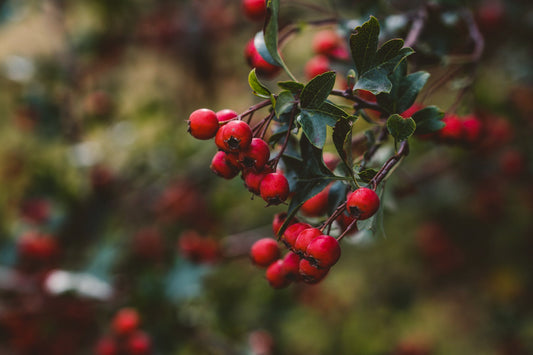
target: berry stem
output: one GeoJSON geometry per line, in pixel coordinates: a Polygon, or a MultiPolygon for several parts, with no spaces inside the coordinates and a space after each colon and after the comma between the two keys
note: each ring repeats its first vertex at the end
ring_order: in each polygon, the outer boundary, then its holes
{"type": "Polygon", "coordinates": [[[369,184],[374,191],[377,187],[387,176],[395,167],[401,160],[401,159],[409,154],[409,147],[408,142],[409,141],[405,140],[400,143],[400,147],[397,153],[388,159],[387,161],[373,178],[369,184]]]}
{"type": "Polygon", "coordinates": [[[290,138],[292,127],[293,129],[294,117],[295,115],[297,110],[297,106],[295,103],[291,111],[291,117],[289,121],[289,124],[286,136],[283,144],[277,156],[271,161],[271,165],[274,170],[276,170],[278,163],[287,147],[290,138]]]}
{"type": "Polygon", "coordinates": [[[256,111],[272,104],[272,102],[270,99],[266,99],[250,107],[245,111],[238,116],[238,119],[241,120],[246,116],[249,115],[251,115],[256,111]]]}
{"type": "Polygon", "coordinates": [[[323,232],[327,226],[331,225],[335,219],[339,217],[341,213],[343,213],[346,208],[346,206],[347,202],[345,200],[345,202],[338,206],[337,208],[328,219],[324,222],[320,228],[319,228],[321,232],[323,232]]]}
{"type": "Polygon", "coordinates": [[[352,230],[352,227],[356,224],[358,220],[356,219],[354,219],[337,238],[337,242],[338,241],[340,242],[344,236],[348,233],[348,231],[352,230]]]}
{"type": "Polygon", "coordinates": [[[344,90],[333,89],[331,92],[331,95],[338,96],[345,98],[356,103],[354,108],[359,109],[363,109],[367,108],[372,109],[378,111],[382,113],[387,113],[382,107],[375,103],[366,100],[361,98],[353,93],[350,89],[344,90]]]}

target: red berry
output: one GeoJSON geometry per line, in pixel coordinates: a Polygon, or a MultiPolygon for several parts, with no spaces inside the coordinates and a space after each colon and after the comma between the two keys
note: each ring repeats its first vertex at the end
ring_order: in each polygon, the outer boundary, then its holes
{"type": "Polygon", "coordinates": [[[261,182],[260,187],[260,194],[262,198],[266,201],[268,205],[277,205],[284,202],[288,197],[290,192],[289,187],[288,181],[284,175],[280,173],[270,173],[265,176],[261,182]]]}
{"type": "Polygon", "coordinates": [[[231,179],[236,176],[240,171],[230,164],[227,158],[227,153],[223,151],[218,151],[213,158],[210,167],[213,172],[219,176],[227,179],[231,179]]]}
{"type": "Polygon", "coordinates": [[[359,220],[364,220],[369,218],[375,214],[379,208],[380,204],[380,199],[376,192],[371,189],[365,187],[361,187],[349,194],[347,198],[347,203],[346,207],[351,216],[355,217],[359,220]]]}
{"type": "Polygon", "coordinates": [[[216,134],[219,128],[219,122],[216,115],[214,111],[207,109],[198,109],[193,112],[189,117],[188,124],[188,132],[194,137],[198,139],[205,140],[215,137],[216,134]]]}
{"type": "Polygon", "coordinates": [[[447,142],[456,143],[461,141],[463,137],[464,130],[463,129],[463,123],[460,118],[456,115],[447,115],[441,120],[446,124],[442,129],[438,131],[439,138],[447,142]]]}
{"type": "Polygon", "coordinates": [[[264,20],[266,13],[266,0],[242,0],[242,8],[245,16],[249,19],[253,21],[260,21],[264,20]]]}
{"type": "Polygon", "coordinates": [[[230,109],[224,109],[217,112],[216,113],[217,118],[219,122],[225,122],[230,120],[238,116],[238,113],[230,109]]]}
{"type": "Polygon", "coordinates": [[[131,334],[127,340],[126,346],[129,354],[132,355],[145,355],[150,353],[151,349],[151,340],[149,336],[145,332],[141,331],[136,331],[135,333],[131,334]]]}
{"type": "Polygon", "coordinates": [[[253,37],[247,44],[245,48],[245,57],[248,64],[251,68],[256,68],[256,73],[267,78],[272,78],[281,71],[281,67],[271,64],[264,59],[259,53],[256,48],[254,42],[253,37]]]}
{"type": "Polygon", "coordinates": [[[56,256],[59,250],[59,247],[54,237],[36,232],[30,231],[20,236],[17,243],[18,252],[21,258],[31,260],[42,262],[44,263],[49,262],[56,256]]]}
{"type": "Polygon", "coordinates": [[[280,251],[277,243],[275,239],[269,238],[263,238],[256,241],[252,246],[250,252],[250,256],[254,264],[261,267],[266,267],[268,266],[280,257],[280,251]]]}
{"type": "Polygon", "coordinates": [[[311,227],[308,223],[297,222],[289,226],[284,232],[281,238],[282,242],[290,249],[293,249],[295,245],[296,240],[300,233],[304,230],[311,227]]]}
{"type": "Polygon", "coordinates": [[[261,182],[265,176],[271,172],[270,170],[262,171],[258,172],[252,169],[246,169],[243,173],[243,177],[245,186],[249,191],[256,195],[260,195],[260,186],[261,182]]]}
{"type": "Polygon", "coordinates": [[[299,255],[304,256],[306,252],[308,246],[311,241],[318,237],[322,235],[322,232],[317,228],[307,228],[301,232],[296,239],[294,244],[293,251],[299,255]]]}
{"type": "Polygon", "coordinates": [[[463,125],[464,137],[468,144],[473,144],[480,140],[483,126],[481,121],[473,115],[469,115],[471,116],[466,116],[463,120],[463,125]]]}
{"type": "MultiPolygon", "coordinates": [[[[341,230],[344,230],[349,227],[352,223],[352,222],[357,220],[357,218],[348,215],[342,212],[336,220],[340,226],[341,230]]],[[[352,233],[357,232],[358,228],[357,229],[357,224],[353,224],[349,231],[346,233],[352,233]]]]}
{"type": "Polygon", "coordinates": [[[301,280],[301,276],[299,273],[299,265],[301,258],[295,253],[289,251],[282,260],[283,262],[282,267],[285,273],[286,273],[286,277],[290,279],[291,281],[296,282],[301,280]]]}
{"type": "MultiPolygon", "coordinates": [[[[287,217],[287,213],[285,212],[281,212],[277,214],[276,214],[273,219],[272,226],[274,234],[275,235],[277,236],[278,232],[284,223],[287,217]]],[[[289,223],[289,226],[293,224],[298,222],[298,220],[297,219],[293,217],[289,223]]]]}
{"type": "Polygon", "coordinates": [[[339,162],[339,158],[335,154],[328,152],[324,152],[323,156],[323,160],[325,164],[331,171],[335,170],[336,167],[339,162]]]}
{"type": "Polygon", "coordinates": [[[271,264],[267,269],[265,274],[266,278],[269,283],[273,288],[278,289],[286,287],[290,284],[290,280],[285,269],[283,267],[283,260],[277,260],[271,264]]]}
{"type": "Polygon", "coordinates": [[[317,55],[308,60],[304,68],[305,75],[309,80],[313,78],[318,75],[322,74],[331,70],[330,61],[326,56],[321,55],[317,55]]]}
{"type": "Polygon", "coordinates": [[[262,139],[258,138],[253,138],[248,148],[247,148],[239,153],[239,160],[245,168],[253,168],[259,170],[263,169],[270,157],[270,149],[267,142],[262,139]]]}
{"type": "Polygon", "coordinates": [[[243,121],[237,120],[235,121],[230,121],[224,125],[222,132],[222,139],[225,152],[226,151],[234,152],[238,152],[246,149],[251,145],[253,133],[249,125],[243,121]]]}
{"type": "Polygon", "coordinates": [[[123,335],[131,333],[137,329],[140,323],[140,318],[138,313],[136,309],[130,308],[123,308],[118,311],[113,319],[112,323],[112,327],[115,333],[119,335],[123,335]]]}
{"type": "Polygon", "coordinates": [[[319,217],[323,215],[327,212],[328,206],[328,198],[329,194],[330,186],[327,186],[326,188],[311,198],[304,202],[300,208],[300,212],[309,217],[319,217]]]}
{"type": "Polygon", "coordinates": [[[323,30],[316,33],[313,38],[312,42],[312,46],[314,53],[329,56],[334,53],[337,48],[342,45],[342,40],[338,34],[335,31],[327,29],[329,30],[323,30]]]}
{"type": "Polygon", "coordinates": [[[118,354],[118,348],[116,342],[113,338],[109,337],[105,337],[100,339],[96,345],[95,351],[96,355],[114,355],[118,354]]]}
{"type": "Polygon", "coordinates": [[[301,259],[299,265],[299,272],[302,277],[304,282],[309,284],[313,284],[317,283],[323,279],[329,272],[329,268],[320,269],[312,265],[309,260],[305,259],[301,259]]]}
{"type": "Polygon", "coordinates": [[[310,260],[312,264],[320,268],[328,268],[334,265],[339,259],[341,254],[341,250],[340,246],[338,242],[334,237],[327,235],[321,235],[311,240],[308,245],[305,253],[310,260]]]}

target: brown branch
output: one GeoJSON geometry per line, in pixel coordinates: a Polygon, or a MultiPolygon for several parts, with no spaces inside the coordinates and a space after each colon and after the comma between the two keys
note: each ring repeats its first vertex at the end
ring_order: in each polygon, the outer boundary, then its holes
{"type": "Polygon", "coordinates": [[[400,161],[403,157],[409,155],[409,148],[408,141],[406,140],[400,143],[400,147],[395,155],[389,158],[387,161],[373,178],[369,184],[374,191],[377,187],[400,161]]]}
{"type": "Polygon", "coordinates": [[[407,35],[404,43],[405,47],[412,47],[416,42],[420,36],[425,25],[427,18],[427,10],[425,7],[421,7],[417,12],[414,19],[410,30],[407,35]]]}

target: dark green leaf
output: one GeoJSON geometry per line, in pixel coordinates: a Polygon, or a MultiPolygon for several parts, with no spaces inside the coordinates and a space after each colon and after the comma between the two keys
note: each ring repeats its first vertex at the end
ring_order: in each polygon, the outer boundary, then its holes
{"type": "Polygon", "coordinates": [[[390,133],[397,141],[401,141],[405,140],[411,136],[415,132],[416,126],[415,121],[411,118],[407,118],[405,119],[401,116],[397,114],[393,114],[388,118],[387,123],[387,127],[390,133]]]}
{"type": "Polygon", "coordinates": [[[446,125],[441,121],[444,116],[444,112],[435,106],[428,106],[416,112],[412,115],[412,119],[417,123],[416,134],[425,134],[435,132],[441,129],[446,125]]]}
{"type": "Polygon", "coordinates": [[[350,155],[351,155],[351,138],[352,128],[351,121],[344,119],[342,119],[337,121],[333,130],[333,142],[338,153],[341,159],[347,168],[348,172],[352,172],[352,163],[350,155]]]}
{"type": "Polygon", "coordinates": [[[283,89],[291,92],[294,94],[299,94],[302,90],[304,88],[304,84],[294,81],[284,81],[282,82],[278,82],[278,86],[283,89]]]}
{"type": "Polygon", "coordinates": [[[432,133],[438,131],[444,127],[445,123],[440,120],[425,120],[418,124],[417,125],[416,130],[416,134],[425,134],[432,133]]]}
{"type": "Polygon", "coordinates": [[[366,72],[360,77],[353,89],[355,90],[357,89],[366,90],[371,92],[376,95],[383,92],[387,93],[391,91],[392,87],[392,84],[387,75],[387,71],[379,67],[377,67],[366,72]]]}
{"type": "Polygon", "coordinates": [[[380,28],[378,20],[372,15],[369,20],[355,29],[355,33],[350,36],[350,46],[352,57],[354,61],[357,74],[360,76],[372,67],[374,62],[378,45],[380,28]]]}
{"type": "Polygon", "coordinates": [[[270,98],[271,93],[270,92],[258,79],[256,75],[256,70],[255,68],[250,71],[248,78],[248,81],[250,86],[253,91],[253,93],[257,96],[265,98],[270,98]]]}
{"type": "Polygon", "coordinates": [[[315,110],[303,109],[300,113],[297,118],[298,123],[300,124],[305,135],[314,146],[321,149],[325,143],[327,135],[327,126],[334,127],[338,119],[323,112],[315,110]]]}
{"type": "Polygon", "coordinates": [[[386,62],[392,59],[398,55],[403,46],[404,42],[402,39],[392,39],[384,43],[381,47],[376,54],[375,61],[378,65],[386,62]]]}
{"type": "Polygon", "coordinates": [[[336,117],[339,119],[344,118],[350,117],[352,115],[347,114],[344,110],[335,104],[334,104],[330,102],[326,101],[318,108],[318,111],[322,112],[331,116],[336,117]]]}
{"type": "Polygon", "coordinates": [[[328,214],[332,214],[340,204],[346,201],[346,197],[348,190],[348,185],[341,181],[335,181],[331,186],[328,195],[328,214]]]}
{"type": "Polygon", "coordinates": [[[273,65],[281,65],[282,61],[278,49],[278,24],[279,4],[279,0],[268,0],[267,7],[267,11],[264,25],[263,30],[265,45],[270,55],[274,61],[273,65]]]}
{"type": "Polygon", "coordinates": [[[422,89],[430,76],[429,73],[423,71],[419,71],[405,76],[401,82],[399,90],[399,95],[397,100],[395,113],[401,113],[403,112],[413,105],[419,93],[422,89]]]}
{"type": "Polygon", "coordinates": [[[405,58],[414,53],[413,49],[409,47],[405,47],[400,50],[396,56],[384,62],[379,64],[378,67],[382,68],[388,72],[389,73],[393,72],[397,67],[405,58]]]}
{"type": "Polygon", "coordinates": [[[288,123],[291,118],[292,114],[291,112],[295,104],[296,104],[294,96],[288,91],[282,91],[276,99],[274,104],[275,118],[276,121],[288,123]]]}
{"type": "Polygon", "coordinates": [[[300,98],[300,103],[302,108],[319,108],[329,96],[334,86],[336,76],[335,72],[327,72],[313,78],[310,82],[306,84],[301,93],[300,98]]]}
{"type": "Polygon", "coordinates": [[[273,65],[279,66],[280,65],[277,61],[272,55],[267,47],[267,43],[265,42],[264,33],[260,31],[260,32],[256,33],[255,37],[254,38],[254,45],[257,51],[262,58],[269,63],[273,65]]]}

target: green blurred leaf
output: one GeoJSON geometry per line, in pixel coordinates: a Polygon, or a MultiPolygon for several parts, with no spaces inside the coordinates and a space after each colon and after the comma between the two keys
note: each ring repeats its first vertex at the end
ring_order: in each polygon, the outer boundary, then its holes
{"type": "Polygon", "coordinates": [[[262,31],[258,31],[260,32],[257,32],[254,38],[254,45],[257,51],[262,58],[269,63],[273,65],[279,66],[280,65],[272,55],[269,50],[265,41],[264,33],[262,31]]]}
{"type": "Polygon", "coordinates": [[[268,0],[267,5],[267,11],[263,30],[265,46],[267,50],[274,62],[270,64],[278,65],[282,65],[282,60],[279,54],[278,47],[278,24],[279,4],[279,0],[268,0]]]}
{"type": "Polygon", "coordinates": [[[345,166],[348,173],[353,177],[352,161],[351,156],[351,145],[352,129],[352,125],[350,121],[346,119],[341,119],[337,121],[333,130],[333,142],[338,153],[341,159],[345,166]]]}
{"type": "Polygon", "coordinates": [[[334,86],[336,76],[335,72],[326,72],[315,77],[310,81],[306,84],[301,93],[300,98],[300,103],[302,108],[319,108],[329,96],[334,86]]]}
{"type": "Polygon", "coordinates": [[[435,132],[443,128],[445,125],[445,123],[441,121],[445,114],[440,109],[435,106],[428,106],[416,112],[412,115],[412,119],[417,123],[415,134],[426,134],[430,133],[435,132]]]}
{"type": "Polygon", "coordinates": [[[255,68],[250,71],[248,78],[248,81],[251,88],[256,96],[264,98],[270,98],[271,93],[268,88],[265,87],[258,79],[256,74],[256,70],[255,68]]]}
{"type": "Polygon", "coordinates": [[[416,126],[415,121],[411,118],[407,118],[405,119],[401,116],[397,114],[393,114],[388,118],[387,123],[387,127],[391,135],[398,141],[402,141],[407,139],[415,132],[416,126]]]}

